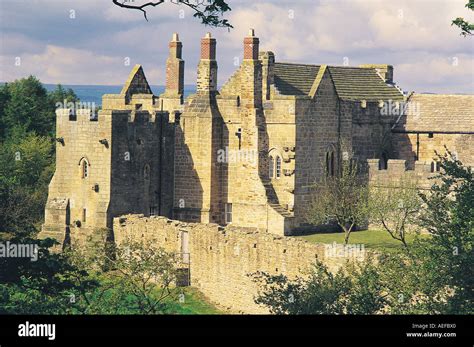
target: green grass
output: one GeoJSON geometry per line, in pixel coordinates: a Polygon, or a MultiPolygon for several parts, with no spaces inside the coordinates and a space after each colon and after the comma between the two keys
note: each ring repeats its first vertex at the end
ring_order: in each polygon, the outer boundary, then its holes
{"type": "MultiPolygon", "coordinates": [[[[403,246],[401,242],[392,238],[386,230],[364,230],[362,231],[353,231],[350,235],[348,244],[363,244],[365,248],[387,250],[385,251],[395,250],[403,246]]],[[[335,233],[318,233],[301,236],[296,236],[310,242],[327,244],[335,242],[340,244],[344,242],[344,233],[340,232],[335,233]]],[[[409,245],[415,239],[416,235],[414,234],[408,234],[406,240],[409,245]]],[[[422,238],[427,236],[421,235],[422,238]]]]}
{"type": "Polygon", "coordinates": [[[207,301],[203,294],[196,289],[191,287],[182,288],[182,294],[184,294],[184,302],[175,301],[169,302],[170,307],[170,311],[174,314],[192,315],[193,314],[203,314],[207,315],[212,314],[223,314],[224,312],[220,311],[215,307],[207,301]]]}

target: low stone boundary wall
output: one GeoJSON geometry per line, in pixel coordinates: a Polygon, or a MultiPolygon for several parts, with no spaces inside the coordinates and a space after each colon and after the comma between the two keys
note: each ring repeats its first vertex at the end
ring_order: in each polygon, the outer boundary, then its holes
{"type": "Polygon", "coordinates": [[[114,219],[114,237],[118,244],[129,238],[157,244],[169,252],[190,253],[190,271],[191,285],[199,289],[213,302],[233,313],[269,313],[266,308],[258,305],[253,301],[258,291],[258,287],[247,274],[263,271],[273,274],[284,274],[291,278],[305,273],[317,259],[321,260],[332,270],[337,270],[348,258],[332,256],[327,258],[325,250],[326,246],[322,244],[315,244],[299,239],[260,232],[249,228],[225,227],[214,224],[187,223],[154,216],[146,218],[141,215],[127,215],[114,219]]]}

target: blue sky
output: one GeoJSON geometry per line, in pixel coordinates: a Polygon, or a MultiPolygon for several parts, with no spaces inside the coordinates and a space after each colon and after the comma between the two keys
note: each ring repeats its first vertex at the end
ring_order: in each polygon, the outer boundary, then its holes
{"type": "Polygon", "coordinates": [[[227,0],[233,11],[227,16],[235,28],[230,31],[205,27],[192,17],[192,13],[181,6],[165,4],[149,10],[149,22],[145,21],[141,12],[119,9],[109,0],[0,0],[0,81],[9,81],[33,74],[46,83],[79,84],[123,84],[134,64],[142,64],[150,84],[164,84],[165,65],[169,41],[173,32],[178,32],[183,43],[183,57],[186,62],[185,84],[194,84],[199,53],[199,40],[209,30],[217,39],[218,79],[222,85],[236,68],[235,64],[242,56],[242,41],[249,28],[254,28],[261,43],[261,50],[273,50],[277,61],[341,65],[346,61],[351,66],[367,63],[385,63],[394,65],[394,80],[406,91],[446,93],[474,93],[474,37],[462,38],[458,29],[450,25],[452,19],[461,16],[474,21],[473,17],[464,6],[467,0],[323,0],[267,1],[227,0]]]}

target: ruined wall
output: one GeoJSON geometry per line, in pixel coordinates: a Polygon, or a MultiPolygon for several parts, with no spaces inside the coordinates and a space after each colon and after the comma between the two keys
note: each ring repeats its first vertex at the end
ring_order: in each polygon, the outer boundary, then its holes
{"type": "Polygon", "coordinates": [[[292,278],[305,273],[317,259],[323,261],[331,270],[335,270],[347,261],[347,258],[327,257],[325,253],[325,244],[313,244],[296,238],[282,237],[256,231],[250,228],[222,227],[215,224],[206,224],[186,223],[167,219],[163,217],[153,217],[147,218],[137,215],[128,215],[114,219],[114,226],[115,239],[119,244],[129,237],[158,245],[171,252],[181,252],[186,248],[190,254],[190,263],[191,285],[203,292],[211,301],[236,313],[267,313],[267,309],[254,303],[254,298],[258,291],[258,287],[247,274],[263,271],[273,274],[284,274],[292,278]],[[188,233],[188,245],[184,247],[182,238],[184,232],[188,233]]]}

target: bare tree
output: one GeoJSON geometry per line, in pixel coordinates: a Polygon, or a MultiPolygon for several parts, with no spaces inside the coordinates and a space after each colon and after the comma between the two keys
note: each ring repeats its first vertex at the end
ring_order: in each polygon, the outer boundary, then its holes
{"type": "Polygon", "coordinates": [[[309,221],[317,225],[326,224],[331,222],[335,223],[344,231],[345,235],[344,243],[347,244],[351,233],[357,225],[361,225],[366,223],[368,214],[367,208],[368,188],[364,176],[358,172],[358,166],[356,160],[343,160],[340,170],[334,173],[328,172],[324,178],[314,187],[316,192],[315,198],[312,203],[310,209],[309,221]]]}
{"type": "Polygon", "coordinates": [[[122,8],[136,10],[142,12],[146,20],[148,21],[147,14],[147,9],[158,6],[165,3],[169,3],[189,8],[194,12],[193,17],[200,19],[202,24],[214,27],[234,28],[227,19],[223,19],[223,15],[227,12],[232,10],[224,0],[163,0],[144,2],[136,5],[135,0],[112,0],[113,4],[122,8]]]}
{"type": "Polygon", "coordinates": [[[374,186],[370,188],[369,201],[369,205],[370,215],[369,220],[376,225],[383,227],[389,233],[392,238],[402,242],[405,247],[408,248],[406,240],[407,228],[415,225],[418,218],[422,203],[415,181],[407,179],[400,179],[399,181],[381,186],[374,186]]]}

